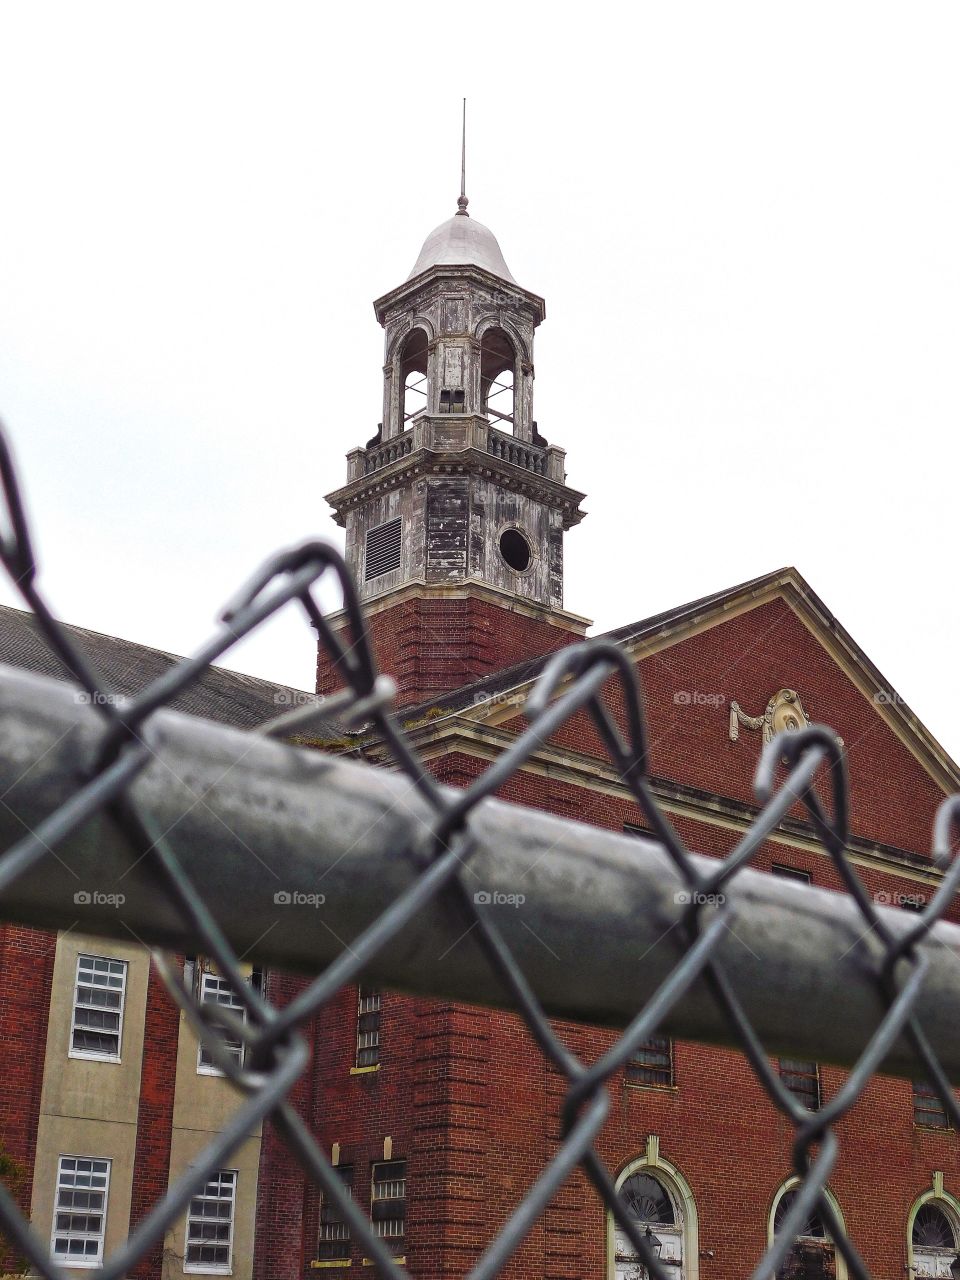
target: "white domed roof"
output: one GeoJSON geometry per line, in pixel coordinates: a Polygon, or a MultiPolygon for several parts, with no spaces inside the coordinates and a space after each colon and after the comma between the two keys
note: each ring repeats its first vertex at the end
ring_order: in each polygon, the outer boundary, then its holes
{"type": "Polygon", "coordinates": [[[415,265],[407,279],[413,278],[435,266],[452,265],[471,265],[479,267],[504,280],[517,284],[506,264],[496,238],[489,229],[465,213],[458,213],[434,229],[426,238],[415,265]]]}

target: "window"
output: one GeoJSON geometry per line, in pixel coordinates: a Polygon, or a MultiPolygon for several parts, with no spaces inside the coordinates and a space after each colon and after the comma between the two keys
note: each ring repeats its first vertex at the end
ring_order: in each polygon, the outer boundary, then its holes
{"type": "MultiPolygon", "coordinates": [[[[819,1110],[822,1104],[819,1068],[816,1062],[783,1058],[778,1060],[778,1068],[781,1079],[788,1090],[810,1111],[819,1110]]],[[[772,875],[810,885],[812,878],[810,872],[799,868],[783,864],[774,864],[770,867],[772,875]]]]}
{"type": "Polygon", "coordinates": [[[819,1070],[817,1062],[780,1058],[778,1062],[780,1077],[787,1089],[810,1111],[820,1110],[821,1098],[819,1070]]]}
{"type": "Polygon", "coordinates": [[[501,535],[499,541],[500,553],[507,565],[516,572],[523,572],[527,570],[532,560],[532,551],[529,542],[520,530],[513,528],[508,528],[501,535]]]}
{"type": "Polygon", "coordinates": [[[190,1272],[229,1273],[232,1265],[232,1248],[237,1172],[233,1170],[220,1170],[212,1175],[190,1201],[187,1222],[184,1270],[190,1272]]]}
{"type": "MultiPolygon", "coordinates": [[[[688,1244],[696,1258],[696,1238],[687,1239],[688,1222],[684,1220],[683,1201],[661,1181],[660,1172],[655,1176],[644,1168],[635,1169],[618,1185],[618,1192],[628,1216],[641,1234],[653,1237],[649,1242],[655,1254],[679,1276],[686,1274],[683,1267],[688,1244]]],[[[613,1267],[608,1274],[612,1277],[638,1277],[647,1275],[636,1250],[615,1218],[613,1224],[614,1250],[613,1267]]]]}
{"type": "Polygon", "coordinates": [[[365,542],[365,562],[364,579],[368,581],[399,568],[401,563],[402,535],[401,517],[397,517],[367,531],[365,542]]]}
{"type": "Polygon", "coordinates": [[[913,1093],[914,1124],[919,1126],[946,1130],[951,1127],[944,1104],[930,1085],[924,1082],[913,1082],[913,1093]]]}
{"type": "MultiPolygon", "coordinates": [[[[795,1238],[793,1245],[777,1273],[777,1280],[831,1280],[837,1273],[834,1247],[819,1214],[815,1212],[808,1218],[795,1238]]],[[[774,1215],[774,1234],[779,1236],[784,1221],[797,1195],[797,1188],[793,1187],[782,1194],[777,1202],[774,1215]]]]}
{"type": "Polygon", "coordinates": [[[373,1164],[372,1176],[371,1217],[377,1235],[388,1241],[395,1248],[402,1247],[405,1227],[406,1160],[395,1160],[373,1164]]]}
{"type": "Polygon", "coordinates": [[[672,1040],[666,1037],[654,1036],[644,1040],[626,1065],[625,1076],[627,1083],[651,1086],[670,1087],[674,1083],[673,1070],[672,1040]]]}
{"type": "Polygon", "coordinates": [[[51,1249],[54,1261],[74,1267],[96,1267],[102,1265],[106,1214],[111,1161],[106,1159],[62,1155],[59,1160],[55,1209],[51,1249]]]}
{"type": "MultiPolygon", "coordinates": [[[[324,1192],[321,1198],[317,1256],[317,1261],[349,1261],[351,1249],[351,1236],[349,1226],[343,1219],[338,1208],[324,1192]]],[[[346,1190],[352,1191],[353,1181],[353,1166],[337,1166],[336,1171],[346,1190]]]]}
{"type": "Polygon", "coordinates": [[[957,1257],[958,1241],[953,1216],[944,1202],[936,1203],[930,1200],[920,1205],[915,1214],[911,1231],[912,1274],[919,1280],[936,1277],[951,1277],[950,1267],[957,1257]]]}
{"type": "MultiPolygon", "coordinates": [[[[227,980],[212,972],[205,971],[200,974],[199,995],[201,1003],[217,1005],[228,1009],[241,1016],[245,1013],[244,1006],[229,984],[227,980]]],[[[241,1040],[221,1030],[220,1034],[224,1051],[241,1066],[243,1062],[243,1045],[241,1040]]],[[[216,1065],[205,1044],[201,1041],[198,1050],[198,1074],[223,1075],[216,1065]]]]}
{"type": "Polygon", "coordinates": [[[770,873],[781,878],[796,880],[803,883],[810,884],[812,879],[811,874],[804,870],[790,866],[781,864],[772,864],[770,873]]]}
{"type": "Polygon", "coordinates": [[[624,823],[624,834],[632,837],[652,851],[661,851],[663,847],[657,838],[648,829],[629,823],[624,823]]]}
{"type": "Polygon", "coordinates": [[[126,962],[109,958],[80,954],[77,963],[70,1049],[69,1056],[119,1062],[122,1042],[122,1020],[127,966],[126,962]]]}
{"type": "Polygon", "coordinates": [[[440,413],[444,414],[464,412],[464,390],[452,390],[443,389],[440,395],[440,413]]]}
{"type": "Polygon", "coordinates": [[[380,991],[360,986],[358,990],[358,1007],[356,1045],[356,1067],[361,1068],[378,1065],[380,1058],[380,1034],[382,999],[380,991]]]}

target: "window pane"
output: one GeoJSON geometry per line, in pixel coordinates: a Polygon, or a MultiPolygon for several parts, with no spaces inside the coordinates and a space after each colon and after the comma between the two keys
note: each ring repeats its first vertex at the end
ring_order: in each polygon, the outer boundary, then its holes
{"type": "Polygon", "coordinates": [[[80,954],[78,958],[72,1020],[71,1049],[72,1054],[87,1055],[118,1060],[120,1055],[122,1028],[122,1015],[127,965],[125,961],[80,954]]]}
{"type": "MultiPolygon", "coordinates": [[[[244,1016],[245,1008],[239,997],[235,994],[227,980],[212,972],[203,972],[201,976],[199,992],[201,1002],[229,1009],[240,1016],[244,1016]]],[[[242,1041],[227,1033],[223,1027],[218,1031],[224,1051],[240,1066],[243,1062],[243,1046],[242,1041]]],[[[198,1070],[206,1074],[222,1074],[216,1065],[206,1045],[201,1041],[198,1054],[198,1070]]]]}
{"type": "Polygon", "coordinates": [[[231,1268],[232,1240],[237,1172],[230,1170],[221,1170],[212,1176],[192,1198],[188,1213],[184,1269],[193,1272],[201,1271],[222,1272],[231,1268]]]}
{"type": "Polygon", "coordinates": [[[59,1161],[51,1248],[55,1260],[83,1266],[98,1265],[102,1260],[110,1166],[110,1160],[88,1157],[62,1156],[59,1161]]]}

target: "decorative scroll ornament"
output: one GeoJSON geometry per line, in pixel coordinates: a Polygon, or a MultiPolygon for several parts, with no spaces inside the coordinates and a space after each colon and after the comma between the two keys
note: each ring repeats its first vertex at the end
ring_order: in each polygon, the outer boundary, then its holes
{"type": "Polygon", "coordinates": [[[807,726],[811,723],[802,706],[799,695],[794,689],[783,688],[770,698],[764,713],[759,716],[751,716],[745,713],[736,701],[731,701],[729,717],[729,736],[732,741],[738,741],[740,724],[752,730],[761,729],[764,745],[781,731],[796,731],[807,726]]]}

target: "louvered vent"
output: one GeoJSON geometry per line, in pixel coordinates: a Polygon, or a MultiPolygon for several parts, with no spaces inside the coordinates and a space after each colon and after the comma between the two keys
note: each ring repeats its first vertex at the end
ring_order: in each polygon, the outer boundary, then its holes
{"type": "Polygon", "coordinates": [[[365,580],[368,581],[400,567],[401,559],[401,518],[397,517],[368,531],[366,535],[365,566],[365,580]]]}

